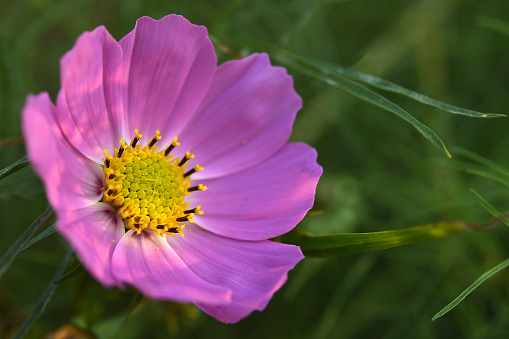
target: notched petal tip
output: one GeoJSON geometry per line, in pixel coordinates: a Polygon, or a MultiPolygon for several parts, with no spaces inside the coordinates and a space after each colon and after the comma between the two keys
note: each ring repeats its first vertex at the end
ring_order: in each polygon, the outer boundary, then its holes
{"type": "Polygon", "coordinates": [[[232,291],[232,298],[230,303],[196,302],[197,306],[216,319],[229,323],[234,323],[245,317],[255,310],[263,311],[275,292],[283,285],[287,278],[287,273],[304,257],[299,247],[270,241],[241,241],[215,235],[196,226],[190,224],[184,238],[168,238],[167,240],[186,264],[204,280],[214,285],[223,286],[232,291]],[[211,242],[215,246],[210,246],[211,242]]]}
{"type": "Polygon", "coordinates": [[[130,113],[127,130],[132,131],[135,127],[152,136],[158,128],[161,132],[162,138],[158,144],[163,147],[169,145],[173,137],[178,134],[191,117],[208,89],[217,66],[217,60],[212,43],[208,37],[206,27],[193,25],[186,19],[177,15],[170,15],[157,20],[147,17],[138,18],[135,28],[120,41],[124,54],[123,66],[124,70],[124,79],[128,79],[128,83],[124,90],[125,106],[130,113]]]}
{"type": "Polygon", "coordinates": [[[309,209],[313,206],[317,183],[322,173],[322,167],[316,163],[317,151],[303,143],[288,143],[270,159],[261,164],[246,171],[227,176],[221,178],[200,180],[201,183],[209,188],[198,196],[191,196],[189,203],[202,206],[206,213],[194,216],[196,223],[206,229],[217,234],[237,239],[248,240],[260,240],[269,239],[283,234],[294,228],[303,218],[309,209]]]}

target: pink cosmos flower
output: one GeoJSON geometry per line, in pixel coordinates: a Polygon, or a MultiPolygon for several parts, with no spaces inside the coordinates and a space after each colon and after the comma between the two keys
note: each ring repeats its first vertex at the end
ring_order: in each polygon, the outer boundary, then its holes
{"type": "Polygon", "coordinates": [[[61,60],[61,87],[55,107],[46,92],[28,98],[21,117],[30,161],[45,185],[47,195],[57,215],[57,229],[71,244],[90,273],[106,287],[132,285],[145,295],[154,299],[191,302],[218,320],[229,323],[237,322],[255,310],[263,310],[272,296],[285,282],[287,273],[304,257],[298,247],[266,240],[291,231],[313,205],[316,184],[323,170],[316,162],[316,151],[303,143],[287,143],[296,113],[301,108],[301,98],[294,92],[292,79],[283,68],[271,66],[267,54],[254,54],[246,58],[227,62],[218,67],[213,46],[204,27],[191,24],[182,16],[170,15],[159,20],[143,17],[138,20],[135,29],[118,42],[102,26],[83,34],[72,49],[61,60]]]}

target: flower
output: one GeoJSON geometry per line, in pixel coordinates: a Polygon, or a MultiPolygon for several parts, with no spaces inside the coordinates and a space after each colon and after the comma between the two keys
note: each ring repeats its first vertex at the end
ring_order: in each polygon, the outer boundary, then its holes
{"type": "Polygon", "coordinates": [[[70,243],[89,272],[106,287],[132,285],[145,295],[154,299],[193,303],[218,320],[229,323],[237,322],[255,310],[263,310],[272,296],[286,281],[287,273],[304,257],[298,247],[266,240],[291,231],[313,205],[316,184],[323,170],[316,162],[316,151],[303,143],[287,143],[296,113],[301,108],[301,98],[294,92],[292,79],[283,68],[271,66],[267,54],[255,54],[240,60],[229,61],[218,67],[213,46],[204,27],[191,24],[182,16],[170,15],[159,20],[143,17],[137,21],[135,29],[118,42],[102,26],[79,37],[74,47],[61,60],[61,88],[54,106],[47,93],[29,95],[21,116],[29,160],[44,183],[48,198],[57,215],[57,229],[70,243]]]}

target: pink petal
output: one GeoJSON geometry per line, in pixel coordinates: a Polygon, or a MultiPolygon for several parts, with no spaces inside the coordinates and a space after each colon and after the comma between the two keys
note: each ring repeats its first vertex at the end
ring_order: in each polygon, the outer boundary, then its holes
{"type": "Polygon", "coordinates": [[[205,94],[211,81],[216,68],[217,61],[213,46],[207,35],[206,27],[194,25],[181,16],[170,15],[157,20],[147,17],[143,17],[137,20],[135,29],[123,38],[120,43],[124,52],[124,79],[128,79],[128,83],[124,90],[124,103],[129,115],[129,131],[134,137],[134,129],[138,128],[145,137],[145,144],[154,136],[157,129],[161,129],[162,140],[158,144],[163,145],[174,138],[194,112],[205,94]]]}
{"type": "MultiPolygon", "coordinates": [[[[236,323],[251,314],[255,310],[251,307],[249,307],[239,303],[233,302],[227,305],[214,305],[199,303],[195,305],[201,309],[201,310],[218,320],[227,323],[236,323]]],[[[259,310],[262,311],[263,309],[259,310]]]]}
{"type": "Polygon", "coordinates": [[[292,269],[304,257],[297,246],[283,244],[270,241],[242,241],[215,235],[194,225],[188,225],[184,230],[184,237],[167,237],[168,243],[189,267],[194,272],[204,280],[214,285],[221,286],[232,290],[231,304],[218,304],[198,302],[197,305],[216,319],[229,323],[236,322],[249,314],[254,310],[263,310],[273,295],[286,281],[288,271],[292,269]]]}
{"type": "Polygon", "coordinates": [[[103,26],[97,28],[92,32],[86,32],[80,36],[72,50],[65,54],[61,61],[61,76],[62,88],[58,97],[58,115],[57,119],[64,133],[70,142],[82,153],[100,164],[104,159],[103,150],[107,149],[111,153],[119,144],[120,139],[125,137],[124,126],[125,119],[122,104],[122,51],[119,45],[103,26]]]}
{"type": "Polygon", "coordinates": [[[77,253],[83,264],[92,275],[105,286],[109,287],[121,284],[111,273],[111,259],[113,251],[125,232],[123,222],[110,205],[103,203],[98,203],[85,209],[70,211],[58,211],[57,229],[70,243],[77,253]]]}
{"type": "Polygon", "coordinates": [[[134,230],[129,230],[117,246],[113,255],[112,262],[113,273],[118,279],[135,287],[150,298],[183,302],[193,301],[218,304],[223,304],[231,301],[231,291],[221,286],[216,286],[205,281],[193,272],[182,260],[161,236],[154,232],[145,230],[138,236],[134,230]]]}
{"type": "Polygon", "coordinates": [[[92,205],[101,199],[102,195],[101,189],[104,175],[101,167],[82,155],[68,143],[67,139],[63,136],[55,120],[55,116],[57,109],[51,102],[47,93],[42,93],[37,96],[29,95],[22,113],[22,123],[29,160],[37,173],[43,180],[48,198],[55,209],[60,210],[76,209],[92,205]]]}
{"type": "Polygon", "coordinates": [[[293,229],[313,205],[316,185],[323,169],[316,163],[316,151],[304,143],[289,143],[269,159],[257,166],[232,175],[216,179],[200,180],[193,181],[193,185],[197,182],[207,186],[208,190],[192,193],[190,197],[190,206],[196,206],[200,205],[205,214],[195,216],[194,221],[206,229],[217,234],[237,239],[252,240],[262,240],[281,235],[293,229]]]}
{"type": "Polygon", "coordinates": [[[212,178],[240,171],[263,161],[281,148],[289,137],[296,114],[302,105],[301,99],[294,90],[292,77],[287,74],[284,68],[271,66],[267,54],[255,54],[243,59],[226,62],[218,68],[208,92],[195,115],[179,136],[182,145],[177,152],[191,151],[197,157],[189,163],[191,167],[197,163],[205,167],[205,171],[199,172],[194,176],[198,178],[212,178]]]}

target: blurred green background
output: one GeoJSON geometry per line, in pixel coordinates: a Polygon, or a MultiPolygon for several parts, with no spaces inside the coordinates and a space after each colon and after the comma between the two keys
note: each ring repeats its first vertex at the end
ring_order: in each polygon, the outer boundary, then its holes
{"type": "MultiPolygon", "coordinates": [[[[72,47],[79,34],[103,24],[117,40],[133,29],[137,17],[147,15],[158,18],[171,13],[182,14],[193,23],[207,26],[210,34],[234,50],[250,54],[257,42],[284,48],[301,56],[326,61],[376,75],[445,102],[483,112],[507,113],[509,86],[509,37],[488,27],[495,19],[509,22],[509,2],[497,0],[402,0],[380,1],[371,0],[213,1],[1,0],[0,11],[0,169],[26,154],[20,139],[20,112],[27,94],[48,91],[54,100],[59,89],[59,58],[72,47]]],[[[223,325],[191,306],[142,300],[127,320],[136,291],[105,290],[84,271],[59,285],[46,311],[30,331],[27,338],[51,337],[69,323],[100,338],[180,337],[185,338],[502,338],[509,335],[509,273],[506,269],[487,281],[452,312],[432,323],[431,317],[488,269],[509,257],[509,231],[503,226],[490,231],[462,234],[443,239],[379,252],[322,259],[309,259],[300,263],[263,313],[256,312],[236,325],[223,325]]],[[[289,69],[305,105],[297,117],[292,140],[306,142],[317,148],[324,173],[318,187],[315,208],[323,213],[307,217],[298,227],[315,234],[389,230],[445,220],[489,221],[492,217],[481,207],[470,191],[472,187],[499,210],[507,210],[508,192],[496,184],[464,172],[473,166],[455,153],[450,161],[408,124],[393,115],[305,75],[295,69],[289,69]]],[[[0,282],[0,338],[9,338],[21,326],[50,280],[66,250],[65,241],[55,235],[20,255],[0,282]]],[[[456,146],[473,151],[509,168],[509,119],[476,119],[451,115],[395,95],[382,93],[433,129],[449,147],[456,146]]],[[[0,182],[0,256],[4,252],[47,206],[42,184],[28,167],[0,182]]],[[[232,57],[218,51],[220,62],[232,57]]]]}

